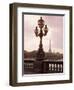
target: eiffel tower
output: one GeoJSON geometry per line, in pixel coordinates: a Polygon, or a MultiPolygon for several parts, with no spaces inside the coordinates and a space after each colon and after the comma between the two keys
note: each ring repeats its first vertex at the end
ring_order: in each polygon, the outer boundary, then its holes
{"type": "Polygon", "coordinates": [[[51,50],[51,40],[49,40],[49,53],[53,52],[51,50]]]}

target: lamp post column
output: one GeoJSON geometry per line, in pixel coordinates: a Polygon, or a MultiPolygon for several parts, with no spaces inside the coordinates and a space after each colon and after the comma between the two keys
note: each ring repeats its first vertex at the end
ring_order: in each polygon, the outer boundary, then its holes
{"type": "Polygon", "coordinates": [[[42,40],[43,36],[46,36],[48,31],[47,25],[45,25],[45,28],[44,25],[44,20],[42,18],[41,16],[40,19],[38,21],[38,25],[40,29],[39,31],[36,25],[35,34],[37,38],[39,36],[40,37],[40,41],[39,48],[36,55],[36,60],[34,64],[35,68],[33,69],[38,73],[42,73],[43,71],[43,67],[42,69],[43,65],[43,61],[45,58],[45,53],[43,49],[42,40]],[[42,28],[44,27],[44,29],[42,28]]]}

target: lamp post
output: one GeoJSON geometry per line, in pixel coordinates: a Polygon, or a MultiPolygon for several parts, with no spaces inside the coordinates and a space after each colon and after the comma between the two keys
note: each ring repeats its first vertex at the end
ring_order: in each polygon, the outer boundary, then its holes
{"type": "Polygon", "coordinates": [[[47,25],[44,25],[44,21],[41,16],[40,19],[38,21],[38,27],[36,25],[35,32],[36,37],[40,37],[40,41],[39,48],[37,53],[36,60],[42,61],[43,59],[44,61],[45,54],[43,50],[42,40],[43,36],[46,36],[48,32],[48,30],[47,25]],[[37,28],[39,27],[39,29],[37,28]]]}

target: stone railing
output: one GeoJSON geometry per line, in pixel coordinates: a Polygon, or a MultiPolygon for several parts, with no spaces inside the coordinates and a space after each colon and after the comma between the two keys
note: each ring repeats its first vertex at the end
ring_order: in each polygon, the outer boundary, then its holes
{"type": "Polygon", "coordinates": [[[59,60],[50,60],[52,61],[48,60],[50,61],[44,61],[43,64],[43,72],[46,73],[59,73],[63,72],[63,61],[59,60]]]}
{"type": "MultiPolygon", "coordinates": [[[[42,61],[42,69],[43,73],[62,73],[63,71],[63,61],[59,60],[46,60],[42,61]]],[[[35,67],[34,69],[34,64],[35,60],[26,60],[25,58],[24,63],[24,73],[28,73],[26,74],[31,73],[36,73],[34,71],[35,67]]]]}

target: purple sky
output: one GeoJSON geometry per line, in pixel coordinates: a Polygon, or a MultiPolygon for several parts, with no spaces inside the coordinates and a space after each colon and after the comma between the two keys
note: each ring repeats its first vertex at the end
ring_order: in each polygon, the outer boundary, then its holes
{"type": "Polygon", "coordinates": [[[63,16],[56,16],[48,15],[50,16],[42,15],[24,15],[24,50],[30,51],[37,50],[38,50],[39,44],[39,39],[40,41],[39,37],[36,37],[34,31],[36,26],[38,26],[38,23],[37,22],[40,18],[41,16],[45,22],[45,23],[48,27],[48,31],[47,36],[43,37],[43,47],[44,51],[48,52],[49,50],[49,44],[51,39],[51,45],[52,51],[57,52],[62,52],[63,54],[63,16]]]}

